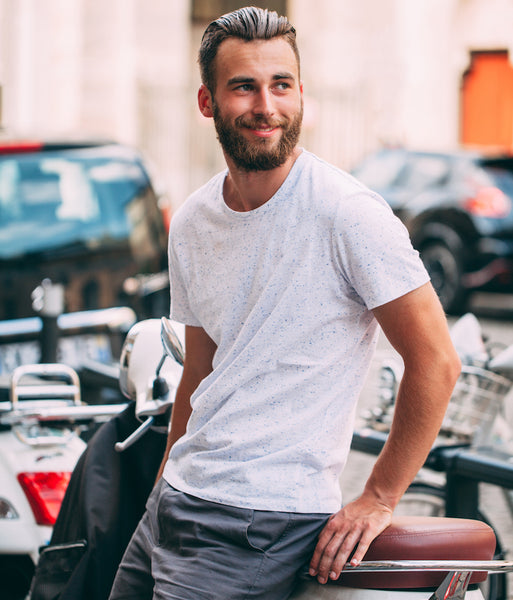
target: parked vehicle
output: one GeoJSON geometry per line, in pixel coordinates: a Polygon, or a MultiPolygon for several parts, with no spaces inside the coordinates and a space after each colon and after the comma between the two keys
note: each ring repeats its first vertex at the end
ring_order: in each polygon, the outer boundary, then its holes
{"type": "Polygon", "coordinates": [[[0,320],[33,317],[31,293],[46,278],[65,287],[65,312],[71,312],[131,305],[141,318],[166,314],[169,304],[168,286],[163,285],[151,299],[155,306],[142,305],[142,298],[133,292],[133,284],[126,289],[125,283],[141,276],[165,273],[167,266],[167,235],[164,216],[147,169],[140,155],[133,149],[116,143],[96,141],[72,142],[35,142],[0,138],[0,320]]]}
{"type": "MultiPolygon", "coordinates": [[[[290,598],[296,600],[433,600],[444,598],[448,600],[483,600],[482,593],[472,584],[485,580],[487,570],[513,570],[513,562],[491,561],[495,547],[495,537],[491,528],[478,520],[404,517],[396,519],[373,543],[366,556],[366,560],[358,567],[347,567],[340,579],[322,587],[314,578],[306,578],[290,598]]],[[[165,354],[158,353],[158,329],[155,322],[138,323],[128,336],[122,355],[121,370],[121,386],[136,403],[136,412],[144,421],[138,433],[116,447],[122,452],[129,451],[133,443],[140,443],[141,436],[156,424],[152,419],[164,418],[165,424],[173,399],[183,355],[179,335],[168,320],[163,317],[160,335],[165,354]],[[175,360],[167,363],[169,370],[164,370],[167,355],[175,360]]],[[[99,566],[92,561],[88,564],[93,571],[85,575],[81,569],[70,570],[68,582],[62,579],[62,561],[77,547],[78,539],[54,539],[41,556],[45,568],[38,567],[32,590],[32,600],[49,600],[50,596],[44,593],[52,579],[60,585],[51,589],[61,600],[83,598],[68,592],[76,577],[82,582],[96,579],[92,574],[99,566]]],[[[104,600],[108,595],[108,587],[97,594],[89,589],[87,600],[104,600]]],[[[113,511],[119,515],[119,510],[131,498],[119,497],[113,511]]],[[[112,561],[116,558],[111,555],[109,564],[101,560],[101,569],[113,574],[112,561]]],[[[58,521],[70,517],[61,511],[58,521]]],[[[82,546],[84,553],[88,544],[83,542],[82,546]]],[[[68,502],[68,513],[74,509],[68,502]]],[[[102,514],[96,516],[103,523],[102,514]]],[[[101,529],[96,521],[96,530],[101,529]]]]}
{"type": "Polygon", "coordinates": [[[85,406],[81,402],[78,376],[74,370],[64,365],[54,364],[38,364],[19,367],[12,374],[9,400],[0,402],[0,567],[1,595],[4,600],[22,600],[28,592],[41,546],[48,544],[71,474],[86,445],[80,435],[81,429],[98,420],[105,420],[122,410],[127,405],[85,406]]]}
{"type": "Polygon", "coordinates": [[[370,156],[354,169],[353,174],[365,184],[382,195],[409,230],[414,246],[418,249],[446,312],[463,313],[470,295],[477,290],[513,292],[513,156],[488,157],[482,154],[461,152],[451,153],[418,152],[397,148],[382,150],[370,156]]]}

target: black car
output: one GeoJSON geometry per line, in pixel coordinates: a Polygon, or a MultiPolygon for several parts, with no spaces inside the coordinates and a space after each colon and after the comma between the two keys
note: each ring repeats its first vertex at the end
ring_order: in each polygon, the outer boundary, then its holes
{"type": "Polygon", "coordinates": [[[367,186],[381,194],[409,230],[412,240],[429,272],[434,286],[446,311],[456,313],[463,312],[473,290],[513,293],[513,156],[487,156],[483,154],[462,152],[451,153],[418,152],[398,148],[382,150],[368,157],[352,173],[367,186]]]}
{"type": "MultiPolygon", "coordinates": [[[[31,293],[46,278],[65,287],[65,312],[72,312],[131,304],[133,300],[127,293],[126,279],[139,275],[165,272],[167,265],[167,234],[163,215],[147,171],[139,154],[131,148],[111,142],[49,142],[44,143],[0,139],[0,320],[33,317],[31,293]]],[[[161,306],[167,308],[165,300],[161,306]]]]}

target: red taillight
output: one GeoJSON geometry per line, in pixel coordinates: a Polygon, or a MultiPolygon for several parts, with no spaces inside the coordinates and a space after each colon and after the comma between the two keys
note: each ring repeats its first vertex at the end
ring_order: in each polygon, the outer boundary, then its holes
{"type": "Polygon", "coordinates": [[[54,525],[58,514],[71,476],[71,472],[31,472],[27,473],[19,473],[18,478],[32,509],[37,525],[54,525]]]}
{"type": "Polygon", "coordinates": [[[169,205],[165,205],[160,208],[166,232],[167,233],[168,233],[173,212],[171,207],[169,205]]]}
{"type": "Polygon", "coordinates": [[[466,209],[475,216],[493,218],[501,218],[507,216],[511,210],[511,200],[499,189],[495,187],[480,187],[474,196],[465,200],[464,204],[466,209]]]}
{"type": "Polygon", "coordinates": [[[29,140],[15,140],[11,141],[0,141],[0,154],[8,154],[30,152],[38,151],[42,149],[43,145],[41,142],[29,140]]]}

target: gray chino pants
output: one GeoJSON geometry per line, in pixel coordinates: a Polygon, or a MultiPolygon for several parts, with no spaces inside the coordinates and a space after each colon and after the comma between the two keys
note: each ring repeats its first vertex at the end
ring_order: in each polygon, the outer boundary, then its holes
{"type": "Polygon", "coordinates": [[[118,570],[109,600],[284,600],[290,596],[300,575],[306,572],[319,534],[330,515],[260,511],[238,508],[205,501],[177,491],[161,479],[150,496],[145,513],[132,538],[118,570]]]}

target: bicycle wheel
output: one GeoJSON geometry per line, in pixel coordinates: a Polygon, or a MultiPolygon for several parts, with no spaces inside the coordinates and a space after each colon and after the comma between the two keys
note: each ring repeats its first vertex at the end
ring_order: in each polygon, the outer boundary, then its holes
{"type": "MultiPolygon", "coordinates": [[[[430,516],[441,517],[445,516],[445,489],[444,487],[420,481],[414,481],[409,487],[395,510],[395,514],[400,515],[430,516]]],[[[505,573],[490,574],[484,583],[478,584],[485,600],[507,600],[507,577],[505,573]]],[[[494,557],[495,561],[504,559],[504,553],[498,537],[493,526],[480,510],[477,518],[493,528],[496,535],[496,547],[494,557]]]]}

